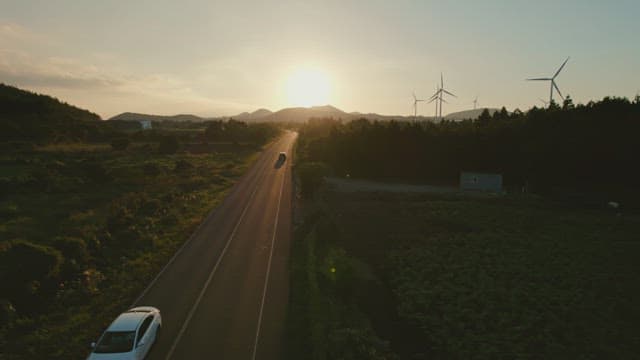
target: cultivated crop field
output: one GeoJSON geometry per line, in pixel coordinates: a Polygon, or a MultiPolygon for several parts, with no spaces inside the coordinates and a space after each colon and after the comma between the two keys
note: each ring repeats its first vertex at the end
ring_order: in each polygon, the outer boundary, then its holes
{"type": "Polygon", "coordinates": [[[633,358],[640,350],[640,311],[638,307],[640,266],[636,258],[640,251],[640,215],[605,208],[581,208],[532,196],[478,197],[426,194],[344,193],[320,191],[315,201],[303,204],[306,214],[296,236],[296,244],[314,256],[292,261],[307,275],[298,277],[294,266],[292,294],[294,315],[297,304],[311,314],[293,327],[308,327],[316,338],[338,339],[345,329],[359,328],[361,335],[350,342],[332,341],[307,344],[322,356],[342,354],[344,349],[353,349],[355,341],[376,358],[389,358],[384,341],[389,341],[391,350],[400,358],[421,359],[473,358],[477,359],[548,358],[633,358]],[[325,315],[339,312],[342,307],[347,314],[360,314],[365,320],[339,320],[325,315]],[[309,279],[316,279],[316,292],[309,284],[309,279]]]}
{"type": "Polygon", "coordinates": [[[220,144],[221,151],[216,151],[216,144],[210,144],[206,151],[162,153],[153,144],[133,143],[125,150],[115,150],[107,144],[84,144],[30,146],[21,150],[3,152],[0,158],[0,274],[2,278],[2,303],[0,327],[0,347],[7,357],[60,359],[79,358],[86,355],[89,343],[95,340],[113,318],[127,307],[209,212],[222,200],[227,191],[255,157],[260,147],[238,144],[220,144]]]}

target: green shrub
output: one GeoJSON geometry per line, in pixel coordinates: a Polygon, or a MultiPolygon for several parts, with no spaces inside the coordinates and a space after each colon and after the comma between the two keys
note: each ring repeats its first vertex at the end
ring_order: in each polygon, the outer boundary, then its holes
{"type": "Polygon", "coordinates": [[[329,335],[329,344],[328,359],[357,360],[363,359],[374,360],[388,360],[398,358],[390,349],[389,343],[380,339],[370,328],[340,328],[332,331],[329,335]]]}
{"type": "Polygon", "coordinates": [[[111,145],[114,150],[118,150],[123,151],[121,150],[126,150],[129,145],[130,145],[130,141],[129,138],[125,137],[119,137],[121,138],[116,138],[111,141],[111,145]]]}
{"type": "Polygon", "coordinates": [[[74,279],[79,277],[86,268],[89,260],[89,254],[86,243],[84,240],[78,238],[63,236],[59,237],[56,237],[53,242],[56,249],[57,249],[64,255],[64,263],[62,267],[62,277],[65,279],[74,279]]]}
{"type": "Polygon", "coordinates": [[[154,177],[159,175],[163,172],[161,166],[156,163],[150,162],[143,164],[143,171],[145,175],[154,177]]]}
{"type": "Polygon", "coordinates": [[[90,181],[94,183],[104,183],[113,180],[111,176],[107,171],[105,167],[101,163],[94,161],[84,161],[81,165],[81,169],[85,177],[90,181]]]}
{"type": "Polygon", "coordinates": [[[303,163],[297,167],[297,173],[300,181],[301,193],[304,197],[311,198],[324,182],[324,177],[327,172],[327,168],[325,164],[317,162],[311,162],[309,163],[303,163]]]}
{"type": "Polygon", "coordinates": [[[6,299],[0,299],[0,327],[5,325],[14,320],[17,316],[16,311],[11,302],[6,299]]]}
{"type": "Polygon", "coordinates": [[[158,145],[158,151],[163,154],[175,154],[178,150],[180,145],[179,142],[178,138],[174,135],[168,135],[162,137],[158,145]]]}
{"type": "Polygon", "coordinates": [[[179,159],[181,160],[176,161],[174,169],[175,172],[182,173],[187,172],[195,167],[188,161],[184,159],[179,159]]]}
{"type": "Polygon", "coordinates": [[[63,260],[62,254],[57,250],[47,246],[39,245],[23,240],[16,240],[4,243],[0,247],[0,288],[9,301],[17,306],[19,312],[36,311],[36,307],[46,302],[54,289],[55,291],[56,280],[59,274],[63,260]]]}

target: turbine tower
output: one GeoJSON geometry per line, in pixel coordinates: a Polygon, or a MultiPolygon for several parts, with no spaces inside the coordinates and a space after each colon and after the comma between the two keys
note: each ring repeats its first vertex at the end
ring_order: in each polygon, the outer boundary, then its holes
{"type": "Polygon", "coordinates": [[[439,90],[439,84],[436,84],[436,91],[429,99],[428,103],[435,102],[435,111],[434,120],[437,120],[438,116],[438,100],[440,88],[439,90]]]}
{"type": "Polygon", "coordinates": [[[556,78],[562,70],[570,58],[571,57],[567,57],[567,58],[553,76],[554,77],[548,78],[535,78],[525,79],[528,81],[550,81],[550,94],[549,103],[550,105],[553,101],[553,97],[554,89],[555,89],[561,98],[564,99],[562,94],[560,90],[555,81],[556,78]]]}
{"type": "Polygon", "coordinates": [[[417,121],[417,106],[418,102],[426,101],[423,99],[418,99],[415,94],[415,92],[413,92],[413,96],[414,102],[413,101],[414,113],[414,121],[417,121]]]}

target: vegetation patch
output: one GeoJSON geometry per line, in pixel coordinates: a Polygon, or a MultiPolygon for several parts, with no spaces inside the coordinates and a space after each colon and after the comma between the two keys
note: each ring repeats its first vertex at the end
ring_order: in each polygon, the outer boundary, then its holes
{"type": "MultiPolygon", "coordinates": [[[[614,212],[559,208],[554,203],[537,197],[495,198],[367,193],[340,194],[324,191],[316,196],[323,204],[322,215],[317,215],[331,232],[312,230],[316,260],[330,277],[342,273],[334,292],[339,300],[326,301],[322,311],[309,307],[308,327],[325,329],[328,317],[322,315],[339,309],[344,302],[350,305],[349,314],[359,313],[370,324],[371,338],[388,340],[393,351],[401,358],[475,358],[484,359],[507,358],[632,358],[640,348],[639,329],[640,312],[633,302],[640,294],[637,282],[640,269],[635,258],[640,250],[640,218],[636,215],[618,215],[614,212]],[[371,270],[372,276],[356,274],[359,265],[371,270]]],[[[325,288],[313,293],[311,280],[305,282],[300,278],[292,286],[292,301],[302,292],[308,297],[326,298],[329,291],[325,288]]],[[[297,246],[311,246],[307,239],[296,237],[297,246]]],[[[329,344],[314,344],[329,350],[329,344]]],[[[308,299],[307,304],[313,304],[319,300],[308,299]]]]}
{"type": "Polygon", "coordinates": [[[122,132],[86,111],[72,108],[53,99],[0,86],[0,100],[11,104],[2,125],[12,132],[3,134],[5,141],[0,146],[4,149],[0,158],[0,345],[2,359],[68,359],[86,356],[89,343],[96,339],[117,314],[125,310],[206,216],[220,201],[257,156],[259,149],[280,132],[275,126],[235,124],[234,137],[208,136],[205,130],[210,123],[181,124],[178,130],[166,124],[155,131],[122,132]],[[55,111],[39,115],[30,122],[18,123],[30,106],[52,107],[55,111]],[[7,92],[25,100],[15,105],[11,99],[3,98],[7,92]],[[30,146],[11,146],[19,139],[30,146]],[[207,143],[201,151],[193,152],[188,150],[207,143]],[[92,135],[98,134],[101,141],[89,141],[92,135]]]}

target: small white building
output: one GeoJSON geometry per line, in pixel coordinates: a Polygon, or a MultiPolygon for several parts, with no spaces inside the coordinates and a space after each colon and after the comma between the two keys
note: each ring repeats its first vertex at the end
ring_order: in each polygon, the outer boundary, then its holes
{"type": "Polygon", "coordinates": [[[460,177],[460,190],[465,191],[479,191],[502,192],[502,174],[466,172],[461,172],[460,177]]]}
{"type": "Polygon", "coordinates": [[[152,125],[151,120],[139,120],[140,125],[142,130],[152,129],[152,125]]]}

